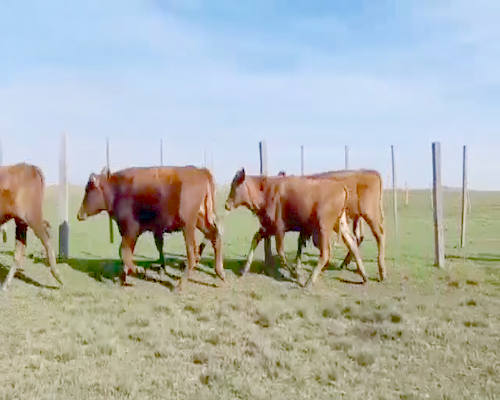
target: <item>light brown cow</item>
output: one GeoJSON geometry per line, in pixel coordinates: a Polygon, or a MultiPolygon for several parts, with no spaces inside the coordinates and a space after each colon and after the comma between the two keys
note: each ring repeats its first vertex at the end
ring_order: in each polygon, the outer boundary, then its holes
{"type": "Polygon", "coordinates": [[[2,286],[2,290],[6,290],[10,286],[17,269],[21,267],[27,242],[27,230],[30,226],[35,234],[41,241],[46,251],[48,260],[52,275],[61,285],[63,284],[60,274],[57,269],[55,255],[50,242],[50,224],[44,219],[42,210],[44,197],[45,185],[44,175],[38,167],[24,163],[20,163],[12,165],[0,167],[0,225],[14,218],[16,226],[15,236],[16,240],[14,262],[2,286]]]}
{"type": "MultiPolygon", "coordinates": [[[[318,179],[327,179],[339,182],[344,183],[349,192],[348,201],[346,207],[346,214],[348,219],[353,221],[353,230],[356,236],[358,246],[360,246],[364,238],[361,228],[360,217],[366,221],[374,236],[378,247],[378,257],[379,279],[382,280],[386,278],[385,259],[385,237],[383,203],[383,186],[381,175],[378,171],[372,170],[360,169],[358,170],[349,170],[329,171],[317,174],[307,175],[307,177],[318,179]]],[[[298,245],[296,262],[300,267],[302,251],[308,238],[301,235],[298,240],[298,245]]],[[[341,265],[341,268],[346,266],[351,262],[353,254],[349,251],[341,265]]]]}
{"type": "Polygon", "coordinates": [[[353,253],[358,266],[358,271],[365,283],[367,280],[355,239],[349,231],[345,212],[348,196],[348,192],[343,183],[327,180],[321,180],[302,177],[277,177],[247,176],[243,168],[236,173],[231,185],[231,189],[225,204],[226,209],[230,211],[239,206],[245,206],[259,218],[261,228],[254,236],[245,267],[244,273],[248,271],[253,258],[253,254],[260,240],[271,235],[275,236],[277,252],[282,263],[287,265],[284,249],[284,233],[291,231],[298,231],[306,237],[312,236],[314,245],[320,250],[320,256],[317,265],[306,284],[306,288],[311,288],[317,277],[329,260],[330,256],[330,238],[333,231],[340,232],[347,246],[353,253]]]}

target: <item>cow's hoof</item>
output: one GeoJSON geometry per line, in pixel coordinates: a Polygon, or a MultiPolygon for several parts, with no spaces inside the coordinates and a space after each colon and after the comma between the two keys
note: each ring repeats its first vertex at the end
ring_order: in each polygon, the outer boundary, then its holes
{"type": "Polygon", "coordinates": [[[178,294],[182,294],[185,290],[185,284],[181,282],[177,282],[179,283],[174,287],[173,292],[174,293],[178,294]]]}
{"type": "Polygon", "coordinates": [[[313,285],[312,280],[309,279],[303,287],[304,290],[308,292],[312,291],[313,287],[313,285]]]}

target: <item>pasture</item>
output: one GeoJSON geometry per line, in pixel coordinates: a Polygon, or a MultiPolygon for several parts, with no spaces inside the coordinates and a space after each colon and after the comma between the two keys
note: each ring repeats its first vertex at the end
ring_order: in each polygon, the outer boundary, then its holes
{"type": "MultiPolygon", "coordinates": [[[[66,285],[59,290],[47,267],[39,263],[46,258],[40,243],[29,230],[27,254],[22,271],[17,273],[9,292],[0,294],[0,399],[324,399],[487,399],[500,398],[500,193],[471,193],[472,211],[468,219],[468,238],[465,250],[459,249],[460,192],[444,192],[447,271],[433,267],[433,224],[429,191],[411,191],[409,205],[405,207],[400,200],[398,247],[395,243],[390,193],[384,192],[387,239],[387,281],[377,283],[376,246],[367,225],[361,252],[370,281],[363,288],[360,277],[351,271],[336,269],[347,252],[343,244],[334,248],[335,263],[321,273],[313,292],[307,293],[288,280],[289,272],[281,268],[277,274],[259,272],[263,256],[263,241],[258,247],[250,275],[237,277],[259,223],[247,210],[238,209],[224,219],[224,254],[228,287],[221,290],[214,272],[211,244],[206,247],[202,261],[182,295],[171,293],[172,283],[182,275],[178,262],[186,256],[182,234],[165,235],[164,253],[170,269],[165,276],[159,275],[155,263],[158,256],[151,233],[141,236],[135,250],[136,263],[147,268],[146,278],[128,278],[134,285],[122,288],[110,279],[121,267],[118,252],[120,237],[115,224],[115,243],[110,245],[107,213],[78,223],[76,213],[83,195],[83,188],[70,187],[70,261],[58,266],[66,285]]],[[[57,255],[57,193],[55,188],[46,188],[45,215],[52,225],[52,243],[57,255]]],[[[14,240],[13,222],[8,222],[8,242],[0,245],[0,280],[4,279],[13,260],[14,240]]],[[[317,261],[317,250],[307,245],[301,277],[304,281],[317,261]]],[[[286,242],[288,260],[291,264],[297,248],[297,234],[288,232],[286,242]]],[[[221,216],[227,191],[217,192],[218,212],[221,216]]]]}

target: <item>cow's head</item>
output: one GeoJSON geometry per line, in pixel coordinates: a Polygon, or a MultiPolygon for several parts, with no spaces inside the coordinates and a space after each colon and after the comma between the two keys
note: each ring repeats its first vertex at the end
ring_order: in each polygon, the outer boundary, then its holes
{"type": "Polygon", "coordinates": [[[247,207],[251,210],[254,211],[256,203],[256,199],[255,198],[256,192],[253,187],[254,182],[248,179],[246,176],[244,168],[240,169],[242,170],[237,171],[232,181],[231,186],[230,192],[226,201],[225,206],[226,210],[230,211],[242,205],[247,207]]]}
{"type": "Polygon", "coordinates": [[[85,189],[85,194],[76,218],[80,221],[85,221],[88,217],[93,216],[107,209],[105,199],[102,182],[109,177],[109,170],[105,167],[99,175],[91,173],[85,189]]]}

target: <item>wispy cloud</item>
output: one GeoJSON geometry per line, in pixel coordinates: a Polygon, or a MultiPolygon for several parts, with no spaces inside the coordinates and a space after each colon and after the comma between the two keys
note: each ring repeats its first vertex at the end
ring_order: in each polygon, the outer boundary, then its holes
{"type": "Polygon", "coordinates": [[[69,4],[60,0],[4,3],[0,18],[1,31],[0,50],[7,61],[0,66],[0,131],[4,152],[4,164],[24,160],[40,164],[50,181],[56,181],[59,138],[61,131],[69,132],[71,182],[84,183],[90,172],[102,169],[105,137],[110,136],[113,168],[159,163],[159,139],[163,138],[165,163],[181,165],[202,163],[204,150],[213,155],[214,171],[219,182],[229,180],[239,166],[258,173],[258,140],[268,140],[271,174],[283,169],[298,173],[301,143],[306,147],[306,172],[343,167],[343,145],[351,146],[351,166],[377,168],[386,176],[390,168],[390,144],[396,145],[400,185],[406,180],[412,186],[427,187],[431,180],[430,141],[442,140],[445,183],[459,185],[461,144],[471,145],[471,186],[487,188],[500,186],[500,178],[491,175],[483,154],[500,142],[496,134],[498,97],[498,43],[499,31],[492,18],[495,3],[483,0],[474,4],[464,1],[430,1],[399,3],[381,1],[369,7],[357,1],[341,6],[322,0],[309,5],[301,1],[208,2],[203,0],[177,1],[89,1],[69,4]]]}

